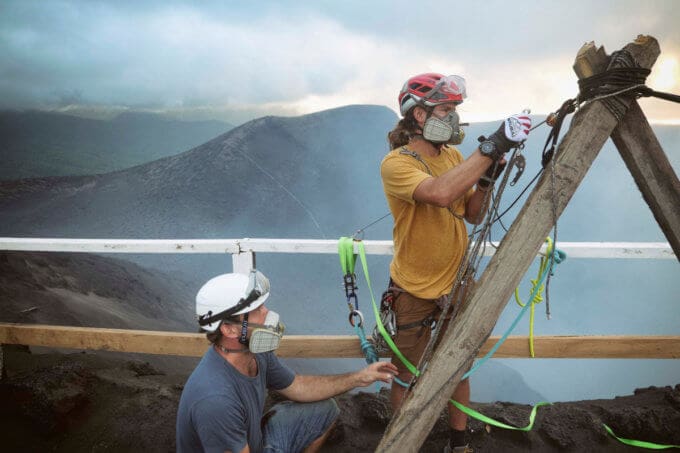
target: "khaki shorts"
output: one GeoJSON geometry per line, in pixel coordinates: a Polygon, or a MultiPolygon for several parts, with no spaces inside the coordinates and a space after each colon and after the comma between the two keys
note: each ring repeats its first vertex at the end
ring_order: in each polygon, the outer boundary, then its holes
{"type": "MultiPolygon", "coordinates": [[[[399,292],[392,306],[396,316],[397,326],[403,326],[422,321],[432,314],[434,319],[438,321],[442,311],[437,305],[435,300],[418,298],[407,292],[399,292]]],[[[394,343],[402,354],[412,364],[417,367],[431,337],[431,327],[419,326],[406,329],[397,329],[397,333],[394,339],[394,343]]],[[[412,374],[397,356],[393,355],[391,362],[398,368],[399,378],[406,383],[412,378],[412,374]]],[[[439,333],[436,346],[438,346],[448,328],[453,310],[452,306],[439,333]]],[[[463,301],[475,283],[471,277],[467,282],[463,295],[463,301]]]]}
{"type": "MultiPolygon", "coordinates": [[[[441,311],[433,300],[418,298],[406,292],[398,293],[393,305],[398,325],[403,326],[422,321],[432,314],[435,321],[439,319],[441,311]]],[[[394,339],[394,343],[406,359],[417,367],[431,336],[431,326],[421,326],[404,329],[397,329],[397,333],[394,339]]],[[[412,375],[398,357],[394,355],[391,362],[398,368],[400,380],[407,382],[411,379],[412,375]]],[[[440,341],[448,325],[448,318],[439,335],[438,342],[440,341]]]]}

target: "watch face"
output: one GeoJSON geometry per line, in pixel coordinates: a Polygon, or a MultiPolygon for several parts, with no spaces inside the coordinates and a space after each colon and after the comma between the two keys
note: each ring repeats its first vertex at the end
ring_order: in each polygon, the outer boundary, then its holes
{"type": "Polygon", "coordinates": [[[495,150],[495,145],[493,142],[485,141],[487,142],[483,142],[480,146],[480,150],[484,155],[488,155],[492,154],[495,150]]]}

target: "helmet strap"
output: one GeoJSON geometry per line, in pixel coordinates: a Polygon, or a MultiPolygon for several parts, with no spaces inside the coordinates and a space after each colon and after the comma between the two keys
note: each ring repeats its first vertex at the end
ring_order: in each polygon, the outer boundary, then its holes
{"type": "Polygon", "coordinates": [[[226,319],[241,310],[248,307],[262,295],[259,290],[253,289],[247,297],[242,299],[234,306],[214,315],[211,311],[204,315],[198,316],[198,324],[202,326],[226,319]]]}
{"type": "Polygon", "coordinates": [[[241,334],[239,339],[239,343],[246,345],[247,345],[247,336],[248,318],[249,314],[247,311],[244,315],[241,328],[241,334]]]}

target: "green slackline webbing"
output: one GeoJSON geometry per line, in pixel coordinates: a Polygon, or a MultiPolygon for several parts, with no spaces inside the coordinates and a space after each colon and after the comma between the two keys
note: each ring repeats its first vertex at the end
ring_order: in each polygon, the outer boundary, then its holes
{"type": "Polygon", "coordinates": [[[605,430],[612,436],[620,442],[631,446],[650,449],[658,450],[665,449],[676,448],[680,449],[680,445],[667,445],[654,443],[643,441],[636,440],[623,438],[616,436],[609,426],[603,423],[605,430]]]}
{"type": "MultiPolygon", "coordinates": [[[[392,351],[402,362],[412,374],[416,376],[420,374],[416,367],[408,361],[398,349],[385,329],[382,323],[377,305],[375,301],[369,275],[364,246],[362,241],[356,241],[362,266],[372,302],[377,328],[392,351]]],[[[529,424],[524,427],[516,427],[497,421],[459,403],[451,398],[450,403],[470,417],[499,428],[527,432],[533,428],[537,411],[539,407],[553,404],[549,402],[540,402],[533,406],[529,419],[529,424]]],[[[680,446],[657,444],[649,442],[628,439],[617,437],[608,426],[602,423],[607,432],[620,442],[632,446],[651,449],[661,449],[680,448],[680,446]]],[[[507,333],[482,360],[483,361],[489,358],[507,337],[526,310],[526,305],[507,333]]],[[[566,259],[566,253],[553,248],[553,258],[555,263],[559,263],[566,259]]],[[[550,266],[546,266],[541,275],[539,286],[550,271],[550,266]]],[[[408,384],[404,383],[395,377],[395,382],[408,388],[408,384]]],[[[478,366],[465,373],[464,378],[470,375],[478,366]]],[[[530,297],[531,301],[536,295],[536,287],[530,297]]]]}
{"type": "Polygon", "coordinates": [[[379,311],[375,300],[369,275],[364,245],[362,241],[356,241],[360,259],[371,298],[374,314],[376,321],[376,325],[380,333],[391,350],[414,376],[418,376],[419,372],[417,368],[404,357],[395,344],[390,336],[386,331],[381,319],[379,311]]]}
{"type": "Polygon", "coordinates": [[[461,404],[452,399],[448,401],[461,411],[471,417],[486,423],[490,425],[505,429],[512,430],[522,431],[526,432],[531,430],[534,426],[537,410],[539,407],[553,404],[548,402],[539,402],[533,407],[529,417],[529,424],[524,427],[516,427],[497,421],[461,404]]]}
{"type": "MultiPolygon", "coordinates": [[[[374,298],[370,280],[364,246],[362,242],[358,241],[359,254],[372,301],[376,323],[379,331],[392,351],[400,359],[413,375],[417,376],[420,374],[416,367],[408,361],[398,349],[385,329],[381,321],[377,305],[374,298]]],[[[485,416],[482,414],[464,406],[453,400],[449,401],[460,410],[471,417],[500,428],[527,431],[531,430],[533,426],[537,408],[543,405],[552,404],[545,402],[538,403],[532,410],[530,418],[530,424],[524,428],[513,427],[485,416]]],[[[402,385],[405,385],[396,379],[394,380],[402,385]]],[[[466,376],[472,373],[468,372],[466,376]]]]}
{"type": "MultiPolygon", "coordinates": [[[[368,271],[367,261],[363,242],[357,240],[357,246],[364,274],[372,301],[376,323],[379,331],[393,352],[409,370],[413,375],[417,376],[420,374],[418,369],[406,359],[396,346],[382,324],[379,312],[375,301],[368,271]]],[[[538,403],[532,410],[530,417],[530,422],[528,426],[523,428],[514,427],[492,419],[459,403],[454,400],[449,401],[460,410],[469,416],[494,426],[507,429],[526,431],[532,430],[534,423],[537,408],[543,405],[552,404],[544,402],[538,403]]],[[[406,387],[409,385],[404,383],[395,377],[395,382],[406,387]]]]}

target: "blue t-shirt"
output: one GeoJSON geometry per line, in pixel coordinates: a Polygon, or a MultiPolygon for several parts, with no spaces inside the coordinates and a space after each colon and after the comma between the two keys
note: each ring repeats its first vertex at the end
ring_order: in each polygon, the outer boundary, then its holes
{"type": "Polygon", "coordinates": [[[254,378],[242,374],[210,347],[189,378],[182,393],[177,413],[176,436],[177,452],[239,452],[248,444],[251,452],[260,452],[264,448],[260,423],[263,413],[267,388],[281,390],[291,385],[295,377],[295,373],[277,359],[273,352],[255,354],[259,373],[254,378]]]}

